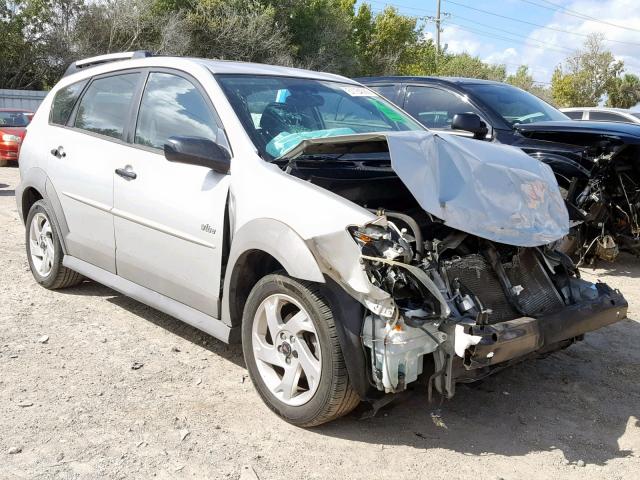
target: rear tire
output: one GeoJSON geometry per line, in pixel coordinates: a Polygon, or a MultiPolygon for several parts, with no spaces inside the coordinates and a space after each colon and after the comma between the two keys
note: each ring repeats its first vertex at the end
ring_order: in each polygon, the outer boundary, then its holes
{"type": "Polygon", "coordinates": [[[77,285],[83,280],[83,276],[63,266],[62,261],[64,255],[57,232],[52,221],[52,217],[44,200],[39,200],[33,204],[28,214],[26,224],[26,249],[27,257],[31,271],[37,283],[48,289],[59,289],[77,285]]]}
{"type": "Polygon", "coordinates": [[[242,328],[243,353],[250,377],[258,393],[269,408],[288,422],[301,427],[313,427],[330,421],[349,413],[361,400],[351,385],[337,335],[334,316],[330,305],[313,283],[293,279],[283,274],[272,274],[264,277],[254,286],[245,305],[242,328]]]}

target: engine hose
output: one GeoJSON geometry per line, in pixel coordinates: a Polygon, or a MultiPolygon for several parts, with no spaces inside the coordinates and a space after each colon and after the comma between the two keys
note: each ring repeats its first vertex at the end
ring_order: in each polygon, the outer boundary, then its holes
{"type": "Polygon", "coordinates": [[[416,244],[416,252],[419,256],[419,260],[424,257],[424,244],[422,234],[418,224],[411,216],[399,212],[380,209],[368,209],[375,213],[383,212],[387,216],[391,218],[396,218],[404,222],[412,231],[416,244]]]}

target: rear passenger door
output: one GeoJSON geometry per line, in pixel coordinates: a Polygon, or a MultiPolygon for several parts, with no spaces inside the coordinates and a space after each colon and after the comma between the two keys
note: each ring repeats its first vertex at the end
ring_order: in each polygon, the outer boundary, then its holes
{"type": "Polygon", "coordinates": [[[182,73],[170,70],[159,69],[147,72],[146,84],[140,98],[136,124],[131,133],[132,147],[126,157],[121,157],[117,167],[131,173],[130,177],[115,175],[114,180],[114,216],[116,247],[116,259],[118,275],[214,317],[219,317],[219,299],[225,211],[230,177],[206,167],[170,162],[164,158],[163,145],[170,136],[191,136],[207,138],[225,146],[226,137],[211,101],[196,80],[182,73]]]}
{"type": "Polygon", "coordinates": [[[115,250],[113,218],[111,212],[113,204],[113,184],[114,170],[128,154],[130,147],[126,146],[125,134],[129,128],[134,98],[142,76],[140,71],[128,71],[95,77],[89,81],[83,81],[60,90],[54,99],[50,120],[51,134],[47,136],[47,143],[42,146],[48,159],[47,172],[60,200],[69,230],[65,240],[69,254],[115,274],[115,250]]]}

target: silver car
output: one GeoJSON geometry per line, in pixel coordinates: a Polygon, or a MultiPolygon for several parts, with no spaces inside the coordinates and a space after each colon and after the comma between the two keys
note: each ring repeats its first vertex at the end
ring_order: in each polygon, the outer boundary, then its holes
{"type": "Polygon", "coordinates": [[[572,261],[553,247],[569,230],[568,215],[550,167],[511,147],[433,134],[377,94],[352,80],[334,75],[273,66],[186,58],[153,57],[141,51],[93,58],[74,63],[42,103],[29,128],[20,155],[21,182],[15,194],[25,224],[27,257],[35,280],[47,289],[75,286],[88,277],[184,321],[227,343],[241,341],[250,378],[268,407],[294,425],[314,426],[348,413],[363,399],[377,408],[420,378],[446,399],[454,395],[456,383],[475,381],[514,363],[569,346],[588,332],[625,318],[628,304],[617,290],[582,280],[572,261]]]}

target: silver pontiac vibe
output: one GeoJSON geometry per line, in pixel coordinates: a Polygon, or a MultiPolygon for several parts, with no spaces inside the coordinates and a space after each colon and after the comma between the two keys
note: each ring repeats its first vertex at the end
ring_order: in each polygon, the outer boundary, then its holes
{"type": "Polygon", "coordinates": [[[241,341],[250,378],[267,406],[288,421],[299,426],[315,426],[350,412],[362,399],[375,405],[421,378],[445,398],[453,397],[456,383],[474,381],[511,364],[573,344],[587,332],[626,318],[627,303],[618,291],[582,280],[571,259],[554,249],[569,228],[568,215],[551,169],[515,148],[433,133],[366,87],[337,75],[264,65],[186,58],[154,57],[145,52],[129,52],[76,61],[43,102],[30,125],[20,153],[21,182],[15,194],[26,229],[26,253],[35,280],[47,289],[70,287],[90,278],[184,321],[228,343],[241,341]]]}

